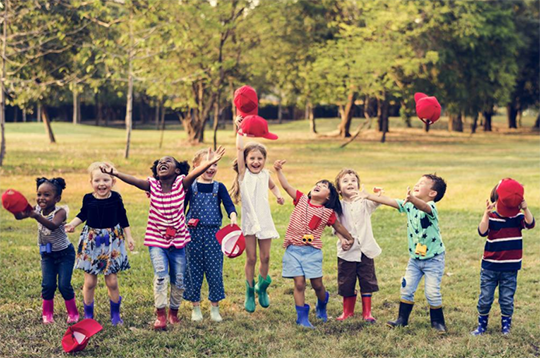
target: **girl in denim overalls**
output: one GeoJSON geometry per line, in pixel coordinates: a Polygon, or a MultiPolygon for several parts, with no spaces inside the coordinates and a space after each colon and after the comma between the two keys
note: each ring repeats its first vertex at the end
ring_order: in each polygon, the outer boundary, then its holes
{"type": "MultiPolygon", "coordinates": [[[[203,279],[205,274],[209,289],[209,299],[211,303],[211,320],[217,322],[222,320],[219,311],[219,302],[225,298],[223,282],[223,255],[220,245],[215,236],[222,223],[222,214],[220,205],[223,204],[232,224],[236,224],[236,213],[235,208],[224,184],[213,180],[217,172],[217,162],[204,172],[192,185],[187,195],[189,203],[189,209],[186,216],[188,223],[191,241],[186,247],[187,268],[186,273],[186,289],[184,293],[184,299],[193,302],[192,321],[201,321],[203,317],[200,308],[200,295],[203,279]]],[[[198,167],[203,157],[207,155],[208,150],[201,150],[196,153],[193,160],[193,168],[198,167]]]]}

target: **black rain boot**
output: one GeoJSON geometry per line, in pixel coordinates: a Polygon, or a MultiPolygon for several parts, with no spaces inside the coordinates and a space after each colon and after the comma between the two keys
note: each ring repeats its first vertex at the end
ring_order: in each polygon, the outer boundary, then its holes
{"type": "Polygon", "coordinates": [[[388,320],[387,325],[392,328],[399,327],[404,327],[408,325],[408,322],[410,314],[414,305],[415,304],[411,303],[400,302],[398,318],[394,321],[389,321],[388,320]]]}
{"type": "Polygon", "coordinates": [[[444,334],[448,331],[447,330],[445,323],[443,311],[442,307],[434,309],[435,308],[430,308],[431,327],[438,331],[439,334],[444,334]]]}

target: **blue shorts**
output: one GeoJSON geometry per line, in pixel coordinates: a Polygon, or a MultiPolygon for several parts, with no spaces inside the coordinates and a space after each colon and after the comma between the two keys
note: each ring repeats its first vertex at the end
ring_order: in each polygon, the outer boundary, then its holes
{"type": "Polygon", "coordinates": [[[287,248],[283,257],[282,264],[282,277],[287,278],[299,277],[303,276],[307,279],[319,278],[323,276],[322,266],[323,258],[322,250],[309,246],[301,246],[289,245],[287,248]]]}

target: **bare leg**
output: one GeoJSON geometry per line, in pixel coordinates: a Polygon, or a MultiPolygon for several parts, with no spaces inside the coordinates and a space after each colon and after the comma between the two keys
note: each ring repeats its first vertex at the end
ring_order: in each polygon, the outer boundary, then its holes
{"type": "Polygon", "coordinates": [[[305,301],[305,295],[306,281],[304,276],[298,276],[293,278],[294,280],[294,298],[296,306],[303,307],[304,307],[305,301]]]}
{"type": "Polygon", "coordinates": [[[110,300],[116,303],[119,301],[119,290],[118,286],[117,275],[115,274],[110,274],[105,276],[105,282],[108,289],[108,293],[110,300]]]}
{"type": "Polygon", "coordinates": [[[84,303],[88,305],[92,304],[94,300],[94,296],[95,288],[97,284],[97,275],[94,275],[87,273],[84,274],[83,296],[84,303]]]}
{"type": "Polygon", "coordinates": [[[246,254],[245,273],[246,279],[250,286],[252,285],[254,278],[254,274],[257,255],[257,238],[253,235],[245,235],[246,250],[245,248],[246,254]]]}
{"type": "Polygon", "coordinates": [[[272,240],[270,239],[266,239],[264,240],[258,240],[259,248],[259,252],[260,266],[259,271],[260,275],[264,278],[266,278],[268,274],[269,268],[270,255],[271,245],[272,240]]]}

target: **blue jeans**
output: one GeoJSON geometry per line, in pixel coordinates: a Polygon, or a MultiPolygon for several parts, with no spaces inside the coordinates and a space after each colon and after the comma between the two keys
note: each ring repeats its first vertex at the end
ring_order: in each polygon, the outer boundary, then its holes
{"type": "Polygon", "coordinates": [[[423,276],[425,276],[425,294],[429,305],[433,308],[437,308],[442,306],[442,298],[440,290],[441,282],[445,266],[445,255],[444,253],[425,260],[421,260],[410,258],[405,275],[402,279],[401,292],[401,299],[413,303],[414,301],[414,295],[423,276]]]}
{"type": "Polygon", "coordinates": [[[497,284],[499,287],[499,302],[502,316],[512,316],[514,308],[514,297],[517,287],[517,277],[518,271],[495,271],[483,269],[482,268],[480,278],[480,294],[477,308],[480,315],[488,315],[494,300],[494,295],[497,284]]]}
{"type": "Polygon", "coordinates": [[[167,306],[167,295],[168,283],[171,282],[170,308],[177,309],[180,305],[185,287],[184,284],[184,278],[186,267],[186,257],[184,248],[177,249],[173,246],[167,249],[150,246],[149,249],[150,256],[154,271],[154,291],[155,307],[159,309],[163,308],[167,306]]]}
{"type": "Polygon", "coordinates": [[[54,298],[58,279],[58,287],[60,292],[65,300],[69,300],[73,299],[75,295],[71,282],[75,258],[75,251],[73,245],[70,244],[66,249],[60,251],[48,253],[42,253],[41,256],[42,280],[42,298],[45,300],[50,300],[54,298]]]}

